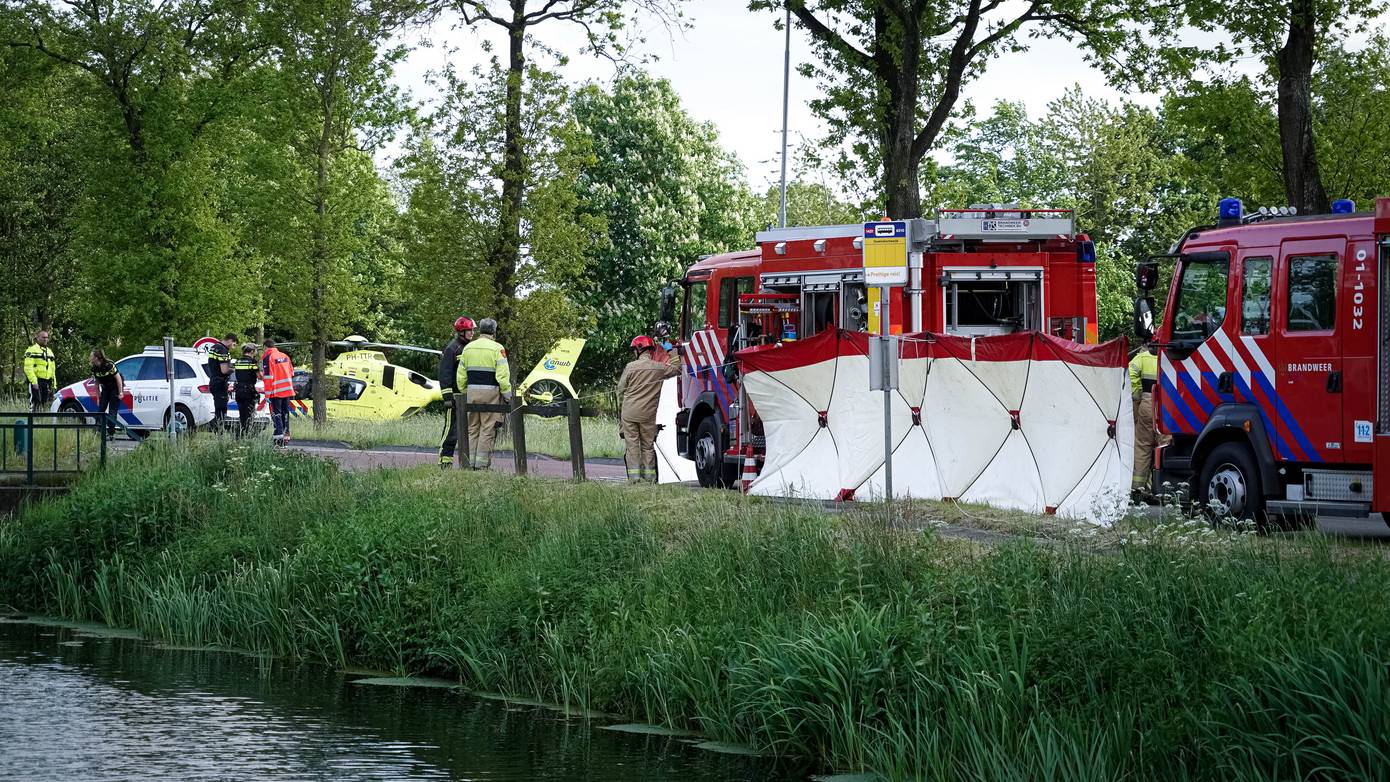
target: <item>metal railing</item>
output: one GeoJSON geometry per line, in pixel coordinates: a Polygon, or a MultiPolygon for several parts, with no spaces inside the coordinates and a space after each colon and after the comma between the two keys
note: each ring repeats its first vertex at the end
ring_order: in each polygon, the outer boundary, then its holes
{"type": "Polygon", "coordinates": [[[90,433],[97,443],[88,443],[86,468],[91,468],[94,459],[97,467],[105,466],[107,452],[106,423],[103,416],[80,412],[34,413],[27,412],[0,412],[0,477],[24,475],[24,485],[34,486],[39,477],[80,475],[84,471],[83,434],[90,433]]]}

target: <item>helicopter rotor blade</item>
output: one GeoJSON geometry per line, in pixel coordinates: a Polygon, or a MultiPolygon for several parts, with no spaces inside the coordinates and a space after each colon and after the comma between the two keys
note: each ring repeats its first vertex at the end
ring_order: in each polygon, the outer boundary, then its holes
{"type": "Polygon", "coordinates": [[[436,355],[442,355],[442,351],[410,345],[371,342],[359,343],[354,342],[353,344],[357,346],[364,347],[414,351],[419,352],[436,355]]]}

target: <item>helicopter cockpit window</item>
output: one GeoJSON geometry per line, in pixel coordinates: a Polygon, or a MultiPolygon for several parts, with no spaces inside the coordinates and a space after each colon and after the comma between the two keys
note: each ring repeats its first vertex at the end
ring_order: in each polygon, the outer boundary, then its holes
{"type": "Polygon", "coordinates": [[[354,401],[360,399],[366,389],[367,385],[365,382],[357,379],[342,377],[338,377],[338,390],[337,399],[343,401],[354,401]]]}

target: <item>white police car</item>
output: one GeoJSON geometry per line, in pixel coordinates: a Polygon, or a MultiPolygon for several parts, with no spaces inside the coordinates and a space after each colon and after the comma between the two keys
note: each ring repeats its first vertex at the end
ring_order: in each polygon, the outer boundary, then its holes
{"type": "MultiPolygon", "coordinates": [[[[163,346],[148,346],[142,353],[117,360],[116,365],[124,381],[124,392],[118,416],[131,431],[151,431],[165,429],[172,413],[176,430],[192,431],[212,424],[214,407],[206,371],[206,348],[177,347],[173,349],[174,381],[172,407],[163,346]]],[[[84,381],[66,386],[57,392],[52,408],[54,412],[95,412],[98,408],[99,395],[96,380],[89,378],[84,381]]],[[[254,420],[256,432],[268,425],[270,420],[265,399],[260,398],[254,420]]],[[[234,423],[239,422],[239,412],[234,395],[229,394],[228,421],[234,423]]]]}

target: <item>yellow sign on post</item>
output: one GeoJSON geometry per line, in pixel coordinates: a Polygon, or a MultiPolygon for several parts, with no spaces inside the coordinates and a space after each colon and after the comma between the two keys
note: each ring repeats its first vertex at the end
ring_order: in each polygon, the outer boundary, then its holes
{"type": "Polygon", "coordinates": [[[906,220],[864,223],[863,252],[865,283],[869,288],[907,285],[908,279],[909,236],[906,220]]]}

